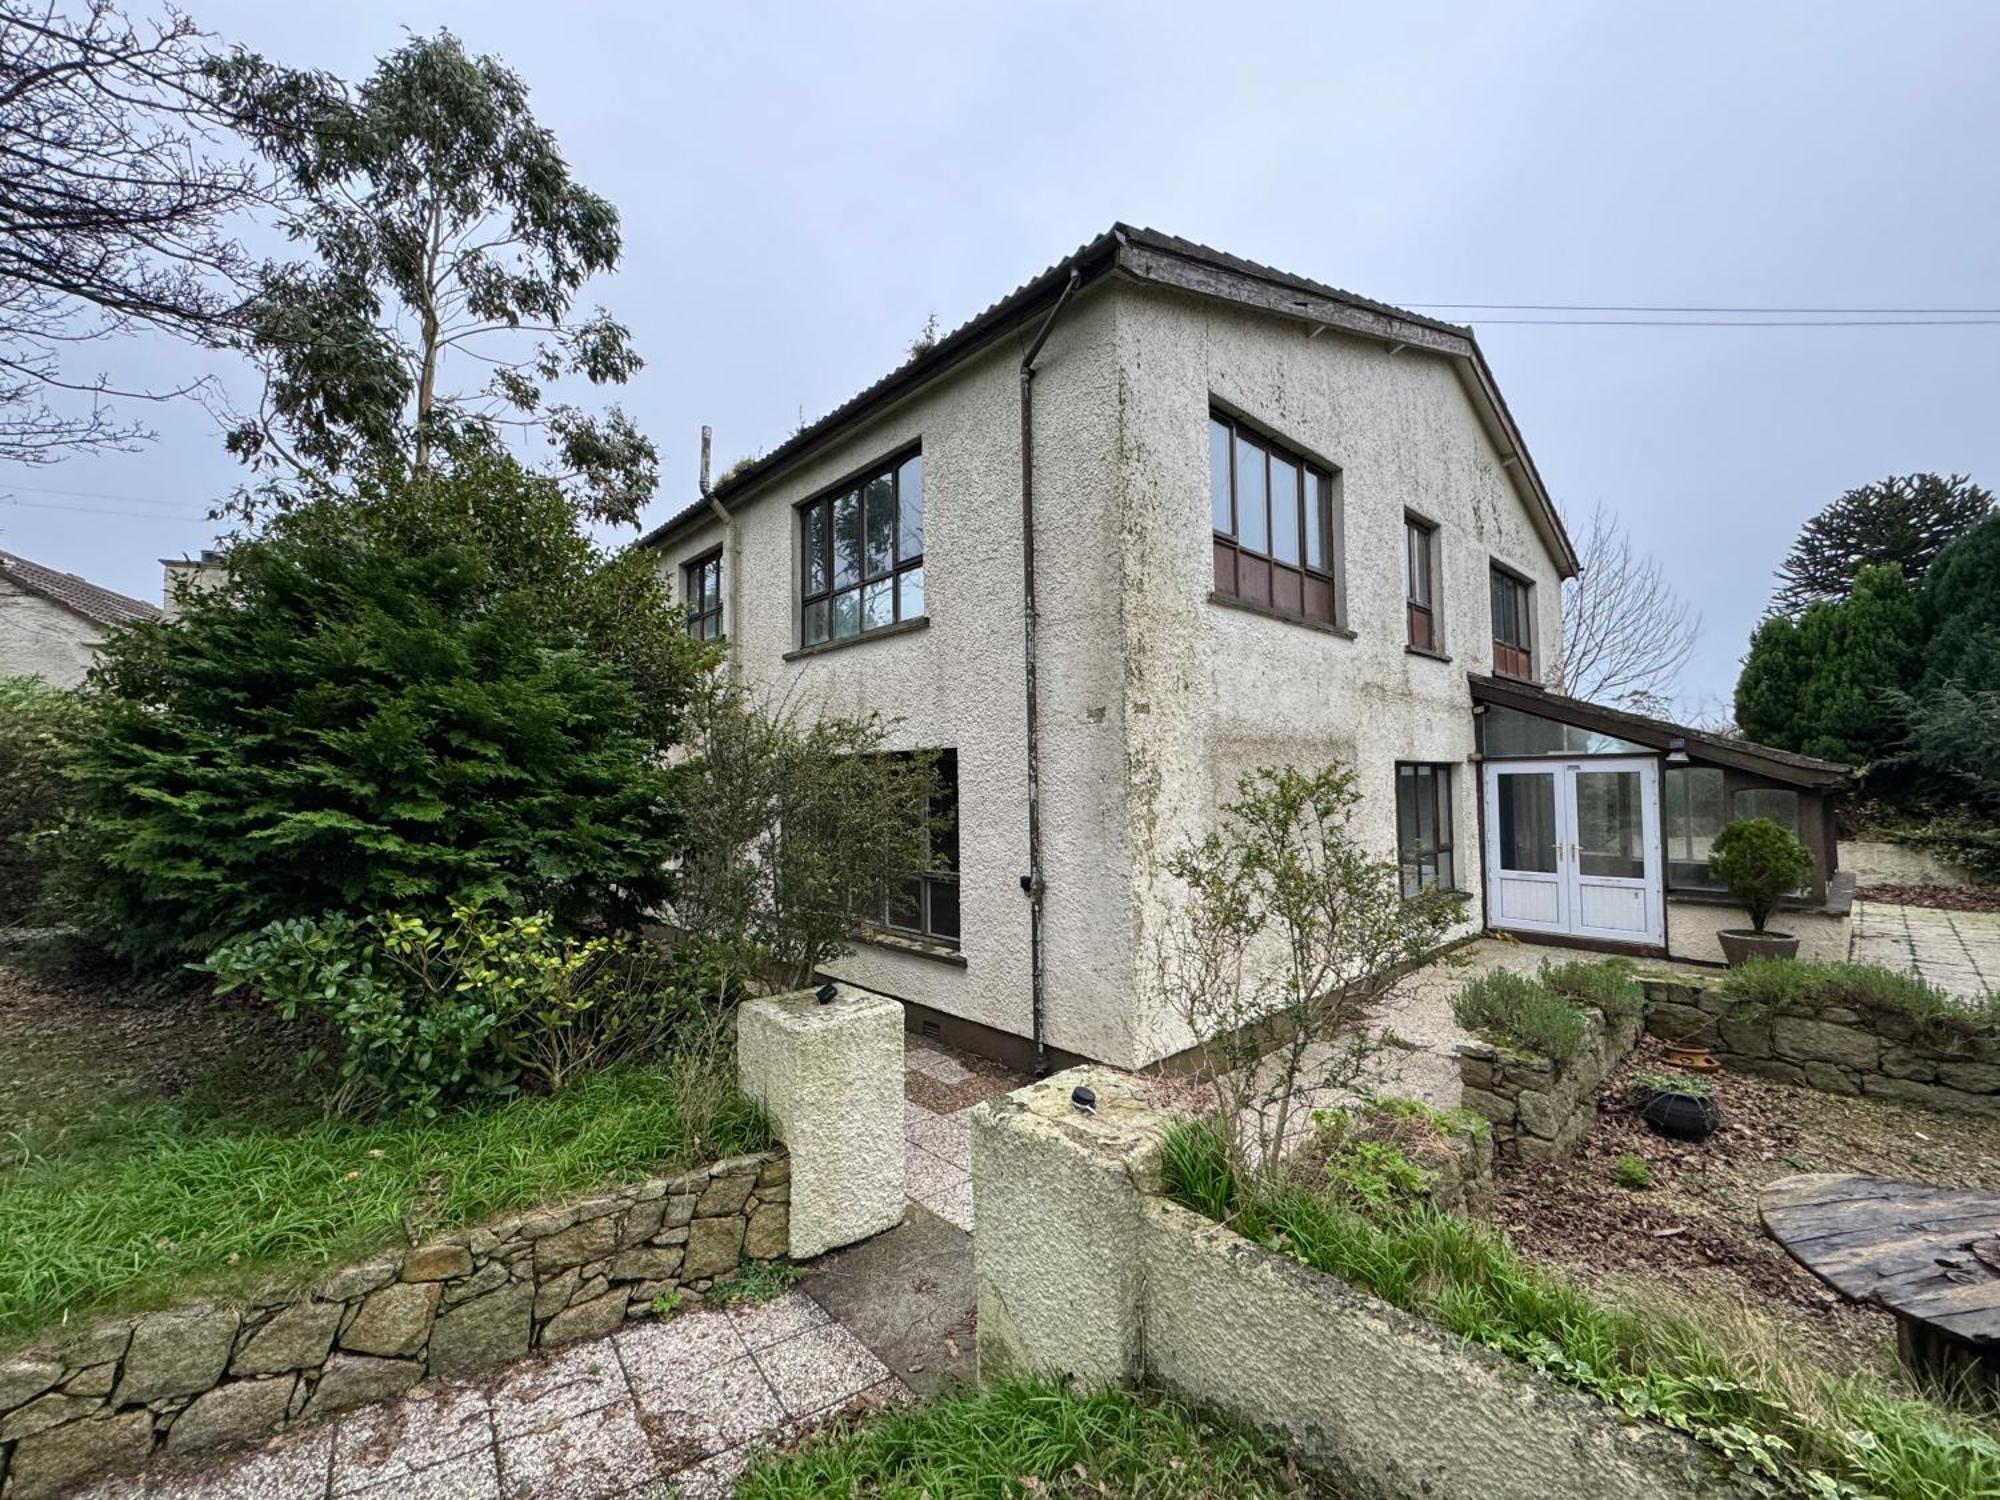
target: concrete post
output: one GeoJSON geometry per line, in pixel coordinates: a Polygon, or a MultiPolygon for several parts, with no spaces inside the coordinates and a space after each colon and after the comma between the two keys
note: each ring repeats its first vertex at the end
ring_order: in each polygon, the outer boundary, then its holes
{"type": "Polygon", "coordinates": [[[1130,1079],[1101,1068],[1080,1066],[983,1105],[972,1113],[978,1358],[982,1376],[1012,1372],[1071,1375],[1086,1385],[1137,1380],[1143,1373],[1141,1322],[1143,1194],[1158,1191],[1164,1118],[1147,1107],[1130,1079]],[[1081,1085],[1096,1093],[1094,1113],[1077,1108],[1072,1094],[1081,1085]]]}
{"type": "Polygon", "coordinates": [[[769,1111],[791,1158],[790,1256],[802,1260],[869,1237],[899,1224],[905,1208],[904,1137],[904,1019],[900,1003],[842,983],[833,1002],[820,1005],[813,990],[745,1002],[738,1010],[739,1071],[742,1089],[769,1111]]]}

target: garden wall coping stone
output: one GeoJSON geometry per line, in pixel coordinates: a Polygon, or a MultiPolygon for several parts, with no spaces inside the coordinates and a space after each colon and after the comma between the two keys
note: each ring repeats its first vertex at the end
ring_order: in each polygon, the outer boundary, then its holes
{"type": "Polygon", "coordinates": [[[982,1376],[1014,1372],[1070,1375],[1084,1384],[1149,1381],[1254,1425],[1358,1499],[1424,1495],[1434,1500],[1678,1500],[1749,1493],[1700,1444],[1655,1424],[1623,1421],[1608,1405],[1528,1367],[1478,1348],[1337,1279],[1263,1248],[1165,1199],[1160,1183],[1161,1137],[1167,1123],[1121,1074],[1085,1066],[980,1106],[973,1114],[979,1364],[982,1376]],[[1097,1113],[1083,1116],[1069,1102],[1079,1083],[1097,1092],[1097,1113]]]}

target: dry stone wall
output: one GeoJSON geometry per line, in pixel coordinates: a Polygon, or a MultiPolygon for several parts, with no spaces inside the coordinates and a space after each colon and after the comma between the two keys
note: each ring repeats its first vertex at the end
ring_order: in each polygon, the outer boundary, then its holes
{"type": "Polygon", "coordinates": [[[1633,1052],[1642,1030],[1639,1014],[1611,1015],[1592,1010],[1588,1037],[1573,1058],[1562,1063],[1476,1040],[1458,1046],[1463,1106],[1485,1117],[1492,1126],[1495,1158],[1535,1164],[1558,1160],[1574,1147],[1594,1119],[1596,1093],[1605,1078],[1633,1052]]]}
{"type": "Polygon", "coordinates": [[[158,1448],[177,1454],[247,1440],[407,1390],[427,1377],[461,1375],[521,1357],[531,1350],[605,1335],[630,1317],[646,1316],[662,1293],[700,1294],[746,1259],[769,1260],[788,1253],[791,1162],[782,1151],[725,1159],[708,1167],[505,1219],[340,1269],[306,1289],[290,1288],[242,1303],[183,1306],[108,1321],[0,1359],[0,1495],[6,1500],[41,1500],[98,1473],[138,1469],[158,1448]]]}
{"type": "Polygon", "coordinates": [[[1920,1023],[1901,1013],[1804,1004],[1776,1006],[1755,1005],[1727,994],[1721,979],[1675,975],[1644,977],[1647,1030],[1662,1039],[1705,1044],[1735,1071],[1828,1092],[1950,1111],[2000,1115],[2000,1026],[1977,1030],[1920,1023]]]}

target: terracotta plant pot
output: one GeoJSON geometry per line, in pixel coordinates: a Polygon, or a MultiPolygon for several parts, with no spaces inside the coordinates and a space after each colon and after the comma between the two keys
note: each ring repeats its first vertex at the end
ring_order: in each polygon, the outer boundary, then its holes
{"type": "Polygon", "coordinates": [[[1721,1072],[1722,1065],[1708,1047],[1685,1043],[1669,1043],[1666,1050],[1666,1061],[1668,1066],[1678,1071],[1700,1074],[1712,1074],[1721,1072]]]}
{"type": "Polygon", "coordinates": [[[1717,936],[1728,965],[1732,967],[1754,958],[1788,958],[1796,956],[1800,941],[1796,935],[1772,931],[1758,932],[1751,929],[1730,929],[1718,931],[1717,936]]]}
{"type": "Polygon", "coordinates": [[[1721,1122],[1719,1106],[1712,1095],[1662,1091],[1652,1095],[1641,1111],[1642,1117],[1655,1131],[1673,1138],[1694,1141],[1704,1139],[1715,1132],[1721,1122]]]}

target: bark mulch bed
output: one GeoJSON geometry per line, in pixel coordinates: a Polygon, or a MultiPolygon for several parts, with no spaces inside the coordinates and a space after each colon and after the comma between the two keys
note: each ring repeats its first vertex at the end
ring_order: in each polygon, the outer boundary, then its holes
{"type": "Polygon", "coordinates": [[[1887,1314],[1844,1301],[1765,1236],[1756,1214],[1757,1192],[1770,1180],[1800,1172],[1853,1171],[1945,1186],[2000,1190],[2000,1122],[1836,1096],[1725,1072],[1712,1079],[1724,1126],[1703,1143],[1675,1141],[1653,1132],[1626,1103],[1638,1073],[1667,1071],[1659,1044],[1649,1042],[1601,1088],[1594,1124],[1569,1160],[1543,1168],[1501,1165],[1494,1218],[1524,1252],[1614,1286],[1655,1285],[1663,1279],[1698,1299],[1724,1296],[1776,1317],[1834,1361],[1848,1367],[1877,1362],[1895,1330],[1887,1314]],[[1646,1160],[1652,1185],[1636,1190],[1618,1187],[1613,1175],[1616,1158],[1629,1153],[1646,1160]]]}
{"type": "Polygon", "coordinates": [[[1872,884],[1857,891],[1856,900],[1977,913],[2000,912],[2000,886],[1961,886],[1881,883],[1872,884]]]}

